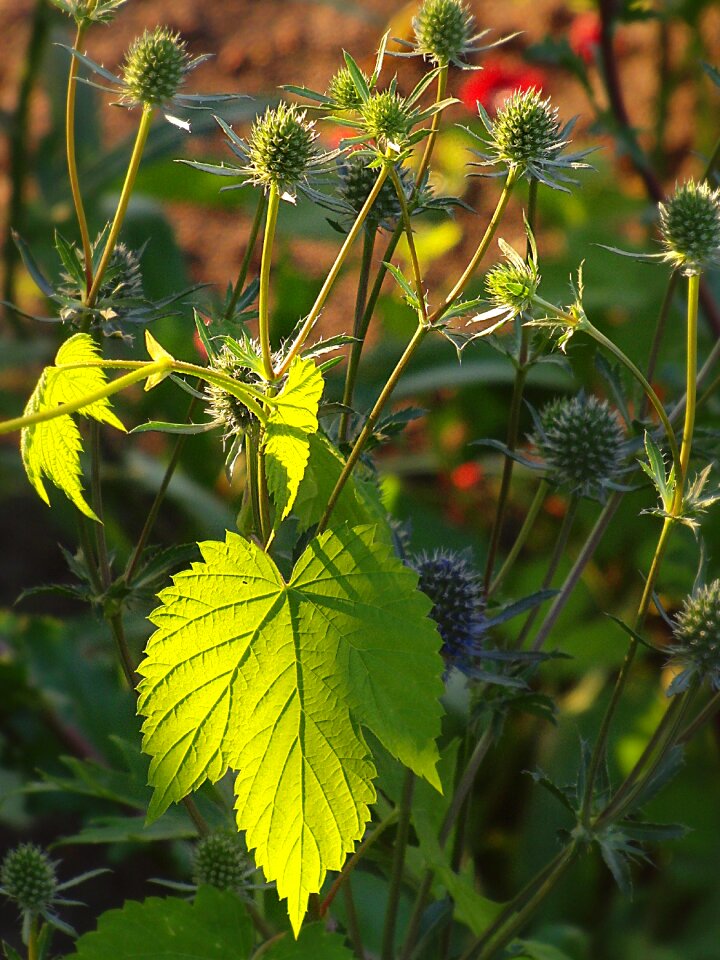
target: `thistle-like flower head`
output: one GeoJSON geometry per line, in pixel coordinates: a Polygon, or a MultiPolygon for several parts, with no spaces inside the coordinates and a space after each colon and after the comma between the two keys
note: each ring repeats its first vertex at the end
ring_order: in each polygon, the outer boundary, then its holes
{"type": "Polygon", "coordinates": [[[210,885],[222,890],[237,891],[243,887],[247,877],[255,869],[249,864],[238,833],[219,832],[207,835],[199,840],[194,850],[193,861],[193,881],[197,886],[210,885]]]}
{"type": "Polygon", "coordinates": [[[471,317],[467,324],[491,322],[472,338],[487,336],[505,324],[529,311],[541,281],[537,260],[537,251],[534,238],[528,228],[530,255],[527,260],[502,239],[498,239],[498,244],[505,258],[487,272],[484,283],[487,300],[491,305],[489,309],[471,317]]]}
{"type": "Polygon", "coordinates": [[[694,679],[707,681],[715,691],[720,689],[720,579],[699,587],[685,601],[681,610],[676,617],[673,629],[673,645],[669,648],[675,659],[683,668],[682,672],[676,677],[668,690],[668,695],[680,692],[688,687],[694,679]]]}
{"type": "Polygon", "coordinates": [[[455,63],[462,59],[472,46],[474,20],[465,3],[460,0],[425,0],[413,22],[417,52],[437,65],[444,66],[451,62],[455,63]]]}
{"type": "MultiPolygon", "coordinates": [[[[361,154],[352,154],[339,165],[340,182],[339,187],[340,197],[348,204],[355,216],[360,212],[378,178],[378,170],[368,166],[367,158],[361,154]]],[[[375,223],[390,224],[401,216],[400,204],[394,187],[390,179],[386,178],[376,199],[368,219],[375,223]]],[[[410,172],[405,168],[400,168],[398,172],[404,186],[410,188],[410,172]]]]}
{"type": "Polygon", "coordinates": [[[0,881],[4,895],[14,901],[22,912],[26,911],[36,915],[50,908],[57,890],[58,882],[56,872],[56,865],[41,848],[30,842],[18,846],[8,852],[3,861],[0,870],[0,881]]]}
{"type": "Polygon", "coordinates": [[[581,159],[592,151],[586,150],[567,155],[562,155],[569,142],[568,137],[575,123],[574,119],[561,127],[557,109],[534,88],[516,91],[508,98],[492,120],[482,106],[478,104],[479,114],[488,134],[482,139],[484,151],[474,151],[482,160],[472,165],[483,167],[500,165],[504,170],[535,179],[553,188],[568,191],[562,184],[577,182],[565,174],[568,169],[589,168],[581,159]]]}
{"type": "Polygon", "coordinates": [[[122,69],[122,78],[125,89],[125,97],[129,102],[142,105],[159,106],[172,99],[176,94],[184,81],[192,61],[185,44],[177,33],[160,26],[151,31],[145,30],[143,34],[134,40],[126,53],[122,69]]]}
{"type": "Polygon", "coordinates": [[[388,90],[374,93],[360,107],[360,117],[367,135],[375,140],[382,149],[393,145],[399,148],[405,144],[411,129],[413,121],[412,112],[404,98],[395,91],[388,90]]]}
{"type": "Polygon", "coordinates": [[[315,156],[314,142],[317,136],[313,123],[307,120],[306,113],[292,104],[280,103],[276,108],[267,108],[264,115],[255,121],[248,139],[247,154],[254,182],[266,188],[273,186],[279,189],[281,193],[292,192],[305,177],[307,170],[315,156]]]}
{"type": "Polygon", "coordinates": [[[108,23],[113,19],[120,7],[127,1],[125,0],[78,0],[51,0],[52,4],[64,13],[73,18],[78,26],[94,23],[108,23]]]}
{"type": "MultiPolygon", "coordinates": [[[[228,338],[209,358],[210,367],[225,374],[241,383],[258,386],[264,382],[259,363],[260,353],[260,345],[248,339],[241,343],[233,342],[228,338]]],[[[232,442],[245,431],[254,420],[254,416],[240,400],[217,384],[208,382],[205,386],[205,393],[208,401],[207,412],[213,421],[223,430],[223,442],[232,442]]]]}
{"type": "MultiPolygon", "coordinates": [[[[358,91],[352,75],[347,66],[340,69],[331,79],[326,94],[333,102],[336,107],[341,110],[360,110],[362,99],[358,91]]],[[[369,77],[364,78],[369,87],[371,82],[369,77]]]]}
{"type": "Polygon", "coordinates": [[[449,667],[455,667],[464,672],[471,672],[482,651],[481,637],[484,631],[485,601],[479,577],[464,554],[446,550],[438,550],[431,554],[422,553],[411,559],[411,565],[419,575],[419,589],[428,596],[433,603],[430,615],[437,625],[443,644],[441,652],[449,667]]]}
{"type": "Polygon", "coordinates": [[[700,273],[706,266],[720,258],[720,189],[713,189],[705,182],[698,183],[690,180],[677,188],[671,198],[659,205],[661,237],[665,251],[663,258],[687,275],[700,273]]]}
{"type": "Polygon", "coordinates": [[[626,452],[623,430],[616,414],[604,400],[580,394],[573,397],[555,399],[545,406],[536,419],[536,430],[531,438],[546,466],[548,479],[577,496],[602,499],[608,486],[613,483],[621,471],[626,452]]]}

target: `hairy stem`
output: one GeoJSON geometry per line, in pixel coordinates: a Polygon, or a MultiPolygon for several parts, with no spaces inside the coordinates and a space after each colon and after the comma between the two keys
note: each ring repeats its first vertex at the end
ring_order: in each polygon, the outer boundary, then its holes
{"type": "Polygon", "coordinates": [[[263,367],[267,380],[272,381],[275,377],[273,366],[269,326],[269,299],[270,277],[273,247],[280,202],[280,195],[277,186],[273,185],[270,189],[267,206],[266,222],[263,240],[258,307],[259,336],[262,354],[263,367]]]}
{"type": "Polygon", "coordinates": [[[118,204],[102,256],[86,299],[86,305],[91,308],[96,302],[104,276],[117,242],[123,224],[150,129],[153,115],[153,107],[144,103],[134,146],[118,204]]]}

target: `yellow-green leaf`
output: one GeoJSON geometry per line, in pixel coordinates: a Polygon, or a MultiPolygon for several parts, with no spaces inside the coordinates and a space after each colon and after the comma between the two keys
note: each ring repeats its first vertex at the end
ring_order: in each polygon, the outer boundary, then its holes
{"type": "MultiPolygon", "coordinates": [[[[49,499],[43,480],[47,478],[66,495],[79,510],[92,519],[99,519],[84,498],[81,480],[80,454],[82,450],[82,440],[77,426],[70,415],[63,415],[24,428],[21,433],[21,455],[28,479],[42,499],[49,504],[49,499]]],[[[54,365],[45,369],[24,411],[26,415],[80,400],[95,393],[106,385],[105,373],[101,368],[76,366],[99,358],[98,348],[90,335],[80,333],[73,336],[60,347],[54,365]]],[[[87,417],[125,431],[123,424],[114,414],[106,397],[83,406],[77,412],[87,417]]]]}

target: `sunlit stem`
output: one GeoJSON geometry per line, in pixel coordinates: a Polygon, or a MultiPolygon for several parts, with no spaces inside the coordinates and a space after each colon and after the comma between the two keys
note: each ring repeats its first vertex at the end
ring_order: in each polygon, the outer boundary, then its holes
{"type": "Polygon", "coordinates": [[[376,181],[345,240],[342,245],[309,313],[295,339],[283,362],[275,374],[276,379],[283,376],[287,371],[292,361],[300,352],[322,309],[336,279],[347,257],[349,252],[378,196],[388,174],[388,162],[381,167],[376,181]]]}
{"type": "Polygon", "coordinates": [[[354,340],[350,348],[342,402],[345,408],[341,415],[338,431],[339,438],[342,442],[347,439],[350,411],[353,401],[363,343],[367,328],[363,321],[367,299],[367,292],[377,231],[376,224],[366,223],[364,232],[363,247],[356,300],[353,328],[354,340]]]}
{"type": "Polygon", "coordinates": [[[427,310],[425,302],[420,265],[415,245],[409,209],[400,178],[395,168],[390,168],[390,175],[397,195],[401,210],[401,215],[408,246],[413,275],[421,322],[427,325],[427,310]]]}
{"type": "Polygon", "coordinates": [[[244,288],[250,263],[265,212],[267,200],[265,193],[261,192],[258,201],[255,214],[248,238],[245,252],[234,288],[224,315],[225,320],[231,320],[240,297],[244,288]]]}
{"type": "Polygon", "coordinates": [[[150,129],[153,115],[153,106],[144,103],[142,111],[140,122],[124,183],[116,211],[100,262],[94,277],[91,288],[86,299],[86,305],[91,308],[96,302],[102,281],[118,239],[125,217],[150,129]]]}
{"type": "Polygon", "coordinates": [[[280,202],[280,195],[278,187],[274,184],[270,188],[268,199],[265,228],[263,242],[260,275],[260,281],[258,305],[259,321],[259,334],[264,372],[267,379],[271,382],[275,377],[273,368],[270,338],[269,302],[270,274],[274,241],[280,202]]]}
{"type": "MultiPolygon", "coordinates": [[[[434,114],[431,123],[430,132],[426,140],[424,149],[420,164],[416,173],[416,183],[415,190],[416,192],[429,166],[433,151],[437,140],[440,120],[440,112],[434,114]]],[[[438,74],[435,103],[439,102],[443,100],[446,94],[449,68],[448,64],[444,64],[440,69],[438,74]]]]}
{"type": "MultiPolygon", "coordinates": [[[[78,67],[80,63],[75,56],[71,56],[66,101],[66,151],[69,181],[82,244],[86,285],[85,294],[89,295],[93,281],[92,246],[90,240],[86,216],[79,183],[76,155],[75,126],[75,111],[78,67]]],[[[87,21],[83,20],[78,26],[73,49],[79,51],[83,42],[87,27],[87,21]]]]}
{"type": "Polygon", "coordinates": [[[688,279],[686,382],[685,415],[682,436],[679,470],[676,471],[676,485],[672,513],[676,516],[682,512],[683,502],[693,438],[697,393],[697,340],[698,308],[700,284],[700,274],[693,274],[688,279]]]}

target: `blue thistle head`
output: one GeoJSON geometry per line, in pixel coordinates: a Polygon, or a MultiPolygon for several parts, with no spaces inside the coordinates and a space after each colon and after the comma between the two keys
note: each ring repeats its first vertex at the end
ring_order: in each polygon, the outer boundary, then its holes
{"type": "Polygon", "coordinates": [[[447,550],[438,550],[431,554],[424,552],[410,559],[410,564],[419,576],[419,587],[434,603],[429,615],[435,622],[443,642],[442,654],[449,668],[455,667],[465,673],[471,673],[482,652],[482,637],[484,630],[485,602],[479,578],[465,554],[447,550]]]}

